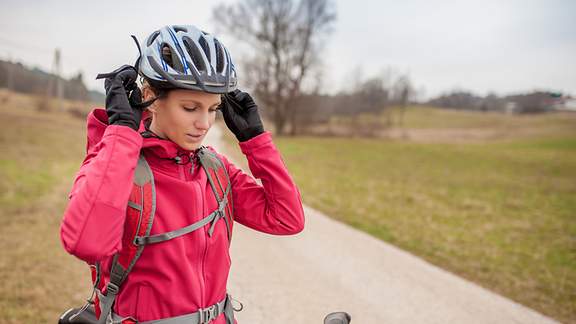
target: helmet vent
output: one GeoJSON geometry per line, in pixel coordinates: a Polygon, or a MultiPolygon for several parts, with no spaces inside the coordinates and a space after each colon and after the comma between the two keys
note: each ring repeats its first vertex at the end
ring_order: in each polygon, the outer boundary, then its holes
{"type": "Polygon", "coordinates": [[[156,31],[148,38],[147,45],[148,46],[150,46],[158,36],[159,34],[160,36],[160,31],[156,31]]]}
{"type": "Polygon", "coordinates": [[[199,40],[199,42],[207,58],[210,58],[210,51],[209,46],[205,38],[204,37],[200,37],[199,40]]]}
{"type": "Polygon", "coordinates": [[[173,28],[176,33],[181,32],[187,32],[187,29],[185,27],[179,26],[173,26],[173,28]]]}
{"type": "Polygon", "coordinates": [[[180,72],[184,72],[184,68],[176,53],[172,50],[170,46],[164,43],[161,47],[162,51],[161,55],[163,60],[165,61],[167,65],[180,72]]]}
{"type": "Polygon", "coordinates": [[[216,54],[216,69],[217,73],[221,73],[223,71],[224,65],[224,53],[221,45],[218,40],[214,39],[215,50],[216,54]]]}
{"type": "Polygon", "coordinates": [[[198,48],[189,37],[183,37],[183,39],[184,45],[190,56],[192,58],[193,64],[200,72],[206,71],[206,67],[200,51],[198,48]]]}

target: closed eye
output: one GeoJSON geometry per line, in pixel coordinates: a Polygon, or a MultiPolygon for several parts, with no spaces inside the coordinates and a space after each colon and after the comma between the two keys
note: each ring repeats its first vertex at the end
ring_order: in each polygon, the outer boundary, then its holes
{"type": "MultiPolygon", "coordinates": [[[[197,107],[189,107],[183,106],[183,109],[188,112],[193,112],[197,110],[197,107]]],[[[214,106],[209,109],[209,112],[215,112],[222,109],[221,108],[218,104],[218,106],[214,106]]]]}

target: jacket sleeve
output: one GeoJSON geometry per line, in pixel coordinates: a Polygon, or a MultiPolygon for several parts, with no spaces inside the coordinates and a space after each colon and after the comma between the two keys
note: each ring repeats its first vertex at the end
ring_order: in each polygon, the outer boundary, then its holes
{"type": "Polygon", "coordinates": [[[232,185],[234,216],[237,222],[253,229],[270,234],[281,235],[287,235],[299,233],[303,230],[305,221],[300,192],[288,172],[279,152],[272,141],[271,133],[267,131],[247,141],[239,143],[241,149],[248,161],[249,167],[254,177],[261,180],[262,185],[258,184],[255,179],[224,159],[226,162],[232,185]]]}
{"type": "Polygon", "coordinates": [[[61,224],[60,235],[63,246],[69,253],[89,263],[93,263],[115,253],[121,249],[121,241],[124,225],[127,202],[132,188],[134,173],[142,144],[142,138],[139,133],[126,126],[111,125],[106,128],[100,141],[91,148],[89,144],[87,155],[76,177],[69,197],[69,201],[61,224]]]}

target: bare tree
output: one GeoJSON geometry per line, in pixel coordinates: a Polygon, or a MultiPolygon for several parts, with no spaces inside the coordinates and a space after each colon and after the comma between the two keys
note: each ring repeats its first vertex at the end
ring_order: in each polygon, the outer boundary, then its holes
{"type": "Polygon", "coordinates": [[[398,124],[404,135],[404,120],[406,109],[411,99],[415,92],[408,76],[402,76],[397,79],[394,87],[395,97],[400,109],[398,124]]]}
{"type": "MultiPolygon", "coordinates": [[[[290,107],[301,93],[303,84],[308,77],[313,76],[312,70],[320,66],[320,53],[326,36],[330,33],[332,24],[335,20],[335,8],[330,0],[242,0],[232,5],[219,4],[213,11],[213,17],[226,31],[249,44],[253,48],[252,55],[247,61],[246,71],[257,96],[271,110],[271,114],[277,134],[282,135],[286,133],[286,125],[297,120],[296,115],[299,111],[290,107]]],[[[296,128],[292,125],[293,134],[296,128]]]]}

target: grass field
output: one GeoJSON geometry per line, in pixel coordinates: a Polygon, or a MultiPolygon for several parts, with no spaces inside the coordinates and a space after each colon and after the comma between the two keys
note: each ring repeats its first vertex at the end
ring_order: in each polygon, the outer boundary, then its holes
{"type": "Polygon", "coordinates": [[[568,137],[573,136],[576,123],[576,113],[558,112],[543,114],[508,115],[496,112],[475,112],[441,109],[423,106],[408,107],[402,119],[399,108],[393,108],[380,115],[366,114],[353,118],[333,116],[330,123],[316,126],[312,130],[344,134],[367,133],[389,139],[399,139],[427,143],[467,143],[500,140],[557,138],[561,136],[568,137]],[[387,128],[386,124],[391,121],[395,127],[387,128]]]}
{"type": "Polygon", "coordinates": [[[434,130],[456,129],[459,133],[506,130],[495,137],[465,140],[443,136],[439,142],[422,139],[398,140],[312,137],[274,138],[300,189],[305,203],[339,220],[420,256],[428,261],[550,316],[566,322],[576,322],[576,115],[554,114],[535,116],[513,116],[428,109],[417,109],[406,113],[406,128],[425,129],[434,137],[434,130]]]}
{"type": "MultiPolygon", "coordinates": [[[[469,143],[432,143],[396,140],[329,138],[274,138],[301,190],[305,203],[373,235],[415,253],[431,262],[551,316],[566,322],[576,322],[576,134],[566,126],[572,117],[549,115],[529,120],[530,127],[520,119],[511,118],[507,127],[546,128],[546,137],[520,136],[504,137],[498,140],[469,143]]],[[[89,273],[86,265],[65,253],[59,241],[59,226],[73,177],[82,160],[85,142],[85,122],[66,113],[36,112],[33,98],[0,92],[0,251],[0,318],[2,323],[51,323],[67,307],[81,305],[89,292],[89,273]]],[[[418,118],[430,129],[453,127],[433,123],[443,123],[442,111],[414,111],[412,126],[416,127],[418,118]],[[436,114],[428,118],[418,116],[427,113],[436,114]]],[[[469,121],[468,128],[492,127],[493,123],[480,120],[484,115],[455,116],[469,121]]]]}
{"type": "Polygon", "coordinates": [[[88,267],[64,252],[59,239],[59,226],[73,177],[82,160],[85,142],[85,122],[62,113],[35,111],[33,98],[2,92],[1,96],[0,113],[0,248],[2,254],[0,261],[0,323],[56,323],[59,315],[69,307],[82,305],[90,291],[88,267]]]}

